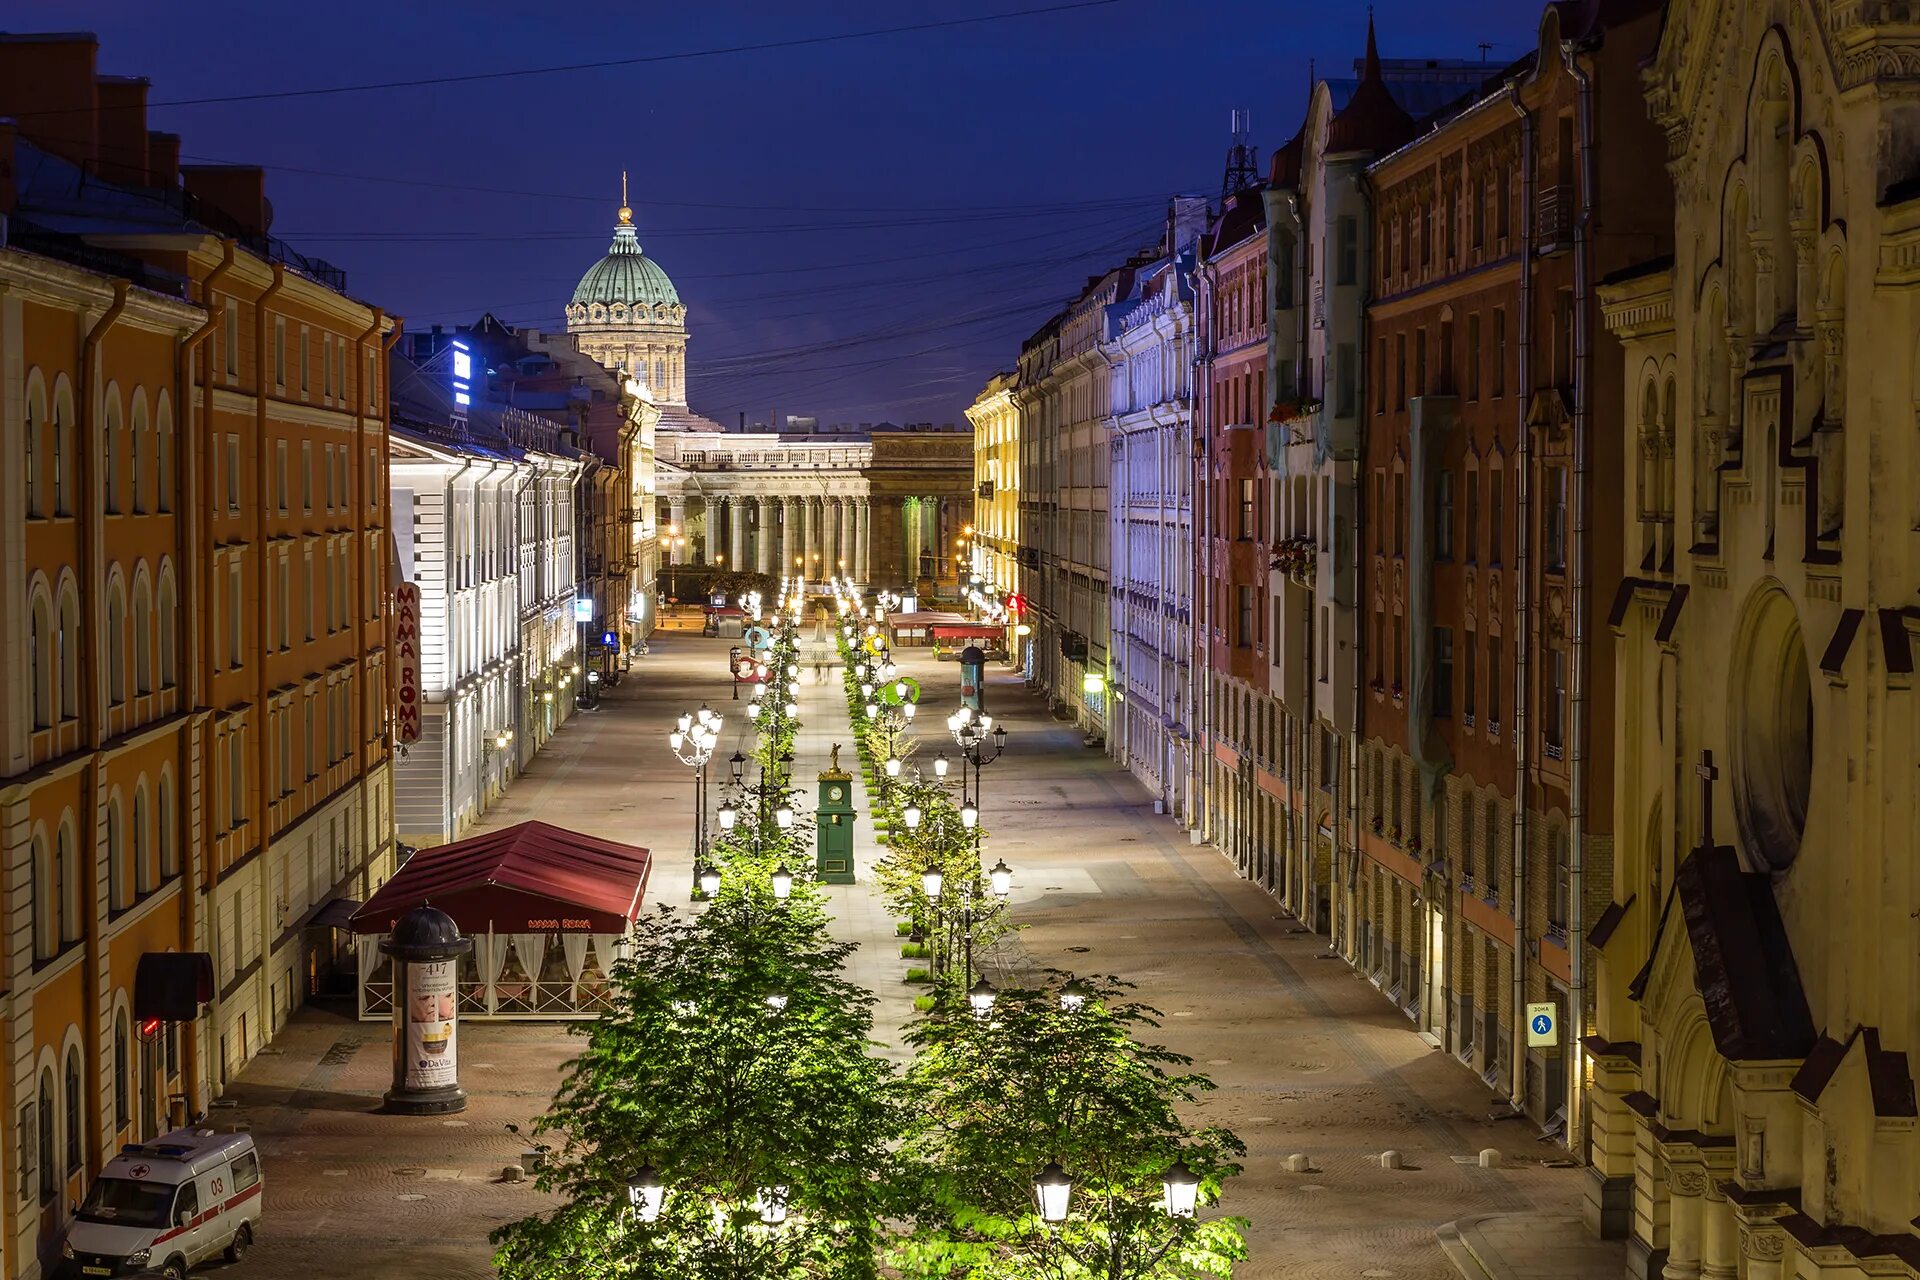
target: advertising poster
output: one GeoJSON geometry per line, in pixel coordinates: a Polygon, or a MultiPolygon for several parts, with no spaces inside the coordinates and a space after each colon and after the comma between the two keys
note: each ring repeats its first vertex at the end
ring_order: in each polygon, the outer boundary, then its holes
{"type": "Polygon", "coordinates": [[[456,1086],[457,1082],[455,960],[409,963],[405,1084],[408,1089],[423,1090],[456,1086]]]}

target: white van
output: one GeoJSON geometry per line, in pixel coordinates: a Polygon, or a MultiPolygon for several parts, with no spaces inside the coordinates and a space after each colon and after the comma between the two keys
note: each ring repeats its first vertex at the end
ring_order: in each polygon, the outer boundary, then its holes
{"type": "Polygon", "coordinates": [[[173,1131],[147,1143],[125,1145],[92,1185],[63,1243],[62,1274],[67,1277],[116,1277],[152,1270],[180,1280],[190,1267],[222,1252],[229,1261],[238,1261],[257,1235],[263,1208],[263,1182],[257,1153],[251,1136],[199,1128],[173,1131]]]}

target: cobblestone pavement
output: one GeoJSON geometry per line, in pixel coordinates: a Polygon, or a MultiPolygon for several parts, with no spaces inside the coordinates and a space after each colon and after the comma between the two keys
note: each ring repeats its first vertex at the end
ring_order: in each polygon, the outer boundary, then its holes
{"type": "MultiPolygon", "coordinates": [[[[983,817],[990,853],[1016,868],[1015,910],[1025,929],[987,963],[1005,978],[1037,966],[1121,974],[1164,1014],[1162,1038],[1212,1075],[1219,1087],[1197,1111],[1236,1130],[1250,1147],[1244,1176],[1231,1184],[1224,1209],[1252,1219],[1247,1280],[1371,1277],[1447,1280],[1458,1274],[1434,1233],[1445,1222],[1493,1214],[1481,1236],[1513,1237],[1524,1223],[1564,1224],[1578,1212],[1579,1171],[1542,1164],[1557,1153],[1521,1121],[1488,1119],[1495,1102],[1476,1077],[1422,1040],[1402,1015],[1220,857],[1153,812],[1149,794],[1023,690],[1016,676],[1000,672],[991,678],[987,706],[1011,731],[1006,758],[986,770],[983,817]],[[1473,1157],[1488,1146],[1502,1151],[1502,1167],[1482,1170],[1473,1157]],[[1402,1151],[1406,1168],[1381,1169],[1382,1149],[1402,1151]],[[1311,1172],[1286,1173],[1287,1155],[1309,1155],[1311,1172]]],[[[487,1231],[544,1205],[538,1192],[496,1180],[521,1147],[503,1126],[532,1119],[551,1092],[572,1038],[554,1025],[464,1026],[462,1077],[473,1103],[455,1122],[376,1115],[389,1070],[386,1028],[307,1009],[245,1073],[215,1120],[251,1124],[266,1158],[269,1182],[265,1238],[245,1263],[214,1273],[248,1278],[489,1275],[487,1231]]],[[[691,871],[692,775],[666,751],[667,721],[702,701],[731,713],[723,641],[664,637],[599,711],[578,718],[547,748],[487,820],[494,827],[534,817],[649,846],[657,859],[649,897],[684,903],[691,871]]],[[[880,993],[883,1035],[911,1013],[891,924],[864,883],[834,892],[838,932],[862,944],[853,975],[880,993]]],[[[818,684],[807,666],[796,777],[807,788],[847,729],[837,674],[818,684]]],[[[919,736],[928,755],[943,745],[945,714],[957,700],[957,669],[911,652],[902,664],[926,686],[919,736]]],[[[863,821],[855,833],[863,867],[874,851],[863,821]]],[[[730,715],[723,761],[747,719],[730,715]]],[[[1507,1275],[1552,1275],[1521,1265],[1507,1275]]]]}

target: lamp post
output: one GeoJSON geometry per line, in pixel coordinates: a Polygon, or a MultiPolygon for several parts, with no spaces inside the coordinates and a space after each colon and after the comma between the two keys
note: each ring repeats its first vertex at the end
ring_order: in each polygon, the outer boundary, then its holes
{"type": "Polygon", "coordinates": [[[682,713],[668,739],[670,748],[681,762],[695,770],[696,814],[694,860],[694,889],[691,896],[697,901],[701,896],[701,873],[708,856],[706,791],[707,787],[707,767],[718,738],[724,718],[703,705],[696,712],[682,713]]]}

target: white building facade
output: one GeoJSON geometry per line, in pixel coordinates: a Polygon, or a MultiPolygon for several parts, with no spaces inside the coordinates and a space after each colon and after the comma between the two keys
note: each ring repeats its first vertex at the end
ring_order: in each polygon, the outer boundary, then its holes
{"type": "Polygon", "coordinates": [[[1183,817],[1191,811],[1192,616],[1194,558],[1192,497],[1193,242],[1189,240],[1175,255],[1143,270],[1132,296],[1110,310],[1104,351],[1110,378],[1112,661],[1117,691],[1108,751],[1158,796],[1165,810],[1183,817]]]}

